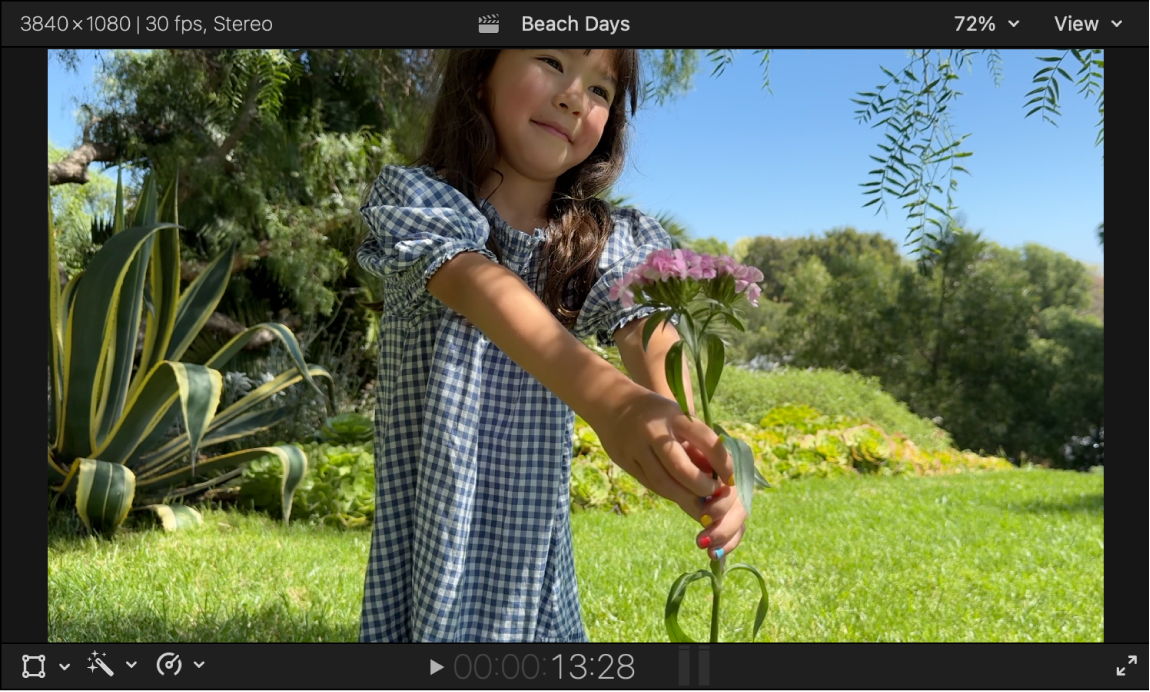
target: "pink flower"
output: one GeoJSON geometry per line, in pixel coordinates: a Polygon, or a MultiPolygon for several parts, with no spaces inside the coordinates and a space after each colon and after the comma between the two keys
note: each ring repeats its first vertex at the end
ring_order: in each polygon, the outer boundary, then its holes
{"type": "Polygon", "coordinates": [[[707,287],[709,281],[730,276],[735,279],[735,293],[744,293],[751,304],[757,307],[757,300],[761,293],[761,288],[755,284],[764,278],[760,270],[752,266],[739,264],[732,257],[724,255],[718,257],[697,253],[688,249],[658,249],[650,253],[644,262],[617,281],[612,287],[609,295],[611,300],[620,300],[625,307],[633,307],[635,298],[632,286],[647,286],[656,282],[693,280],[707,287]]]}
{"type": "Polygon", "coordinates": [[[740,265],[731,257],[724,255],[715,259],[717,272],[717,276],[730,275],[734,275],[737,269],[740,265]]]}
{"type": "Polygon", "coordinates": [[[652,251],[642,266],[644,266],[643,276],[654,281],[664,281],[671,278],[678,278],[683,279],[687,278],[687,263],[681,250],[661,250],[652,251]]]}
{"type": "Polygon", "coordinates": [[[756,283],[751,283],[747,289],[746,296],[751,305],[758,308],[757,298],[761,295],[761,289],[756,283]]]}
{"type": "Polygon", "coordinates": [[[716,277],[717,271],[716,257],[704,254],[702,255],[695,255],[691,260],[688,267],[688,276],[693,279],[698,280],[712,279],[716,277]]]}

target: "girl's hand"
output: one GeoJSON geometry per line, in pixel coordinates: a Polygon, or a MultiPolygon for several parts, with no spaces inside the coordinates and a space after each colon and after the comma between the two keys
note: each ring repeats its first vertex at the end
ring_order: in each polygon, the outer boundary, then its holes
{"type": "Polygon", "coordinates": [[[687,418],[676,402],[638,386],[636,392],[595,421],[588,420],[599,436],[605,450],[613,461],[653,492],[676,503],[694,520],[701,523],[706,515],[709,523],[700,536],[711,537],[709,552],[714,558],[714,549],[722,548],[726,555],[738,545],[746,515],[737,497],[721,479],[733,479],[735,464],[717,434],[700,418],[687,418]],[[712,478],[712,469],[717,472],[720,480],[712,478]],[[705,496],[715,497],[704,505],[705,496]]]}

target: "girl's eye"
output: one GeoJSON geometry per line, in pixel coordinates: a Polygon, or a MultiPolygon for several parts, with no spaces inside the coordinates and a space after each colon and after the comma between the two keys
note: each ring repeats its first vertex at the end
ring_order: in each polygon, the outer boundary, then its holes
{"type": "MultiPolygon", "coordinates": [[[[548,57],[541,57],[539,60],[554,64],[557,69],[562,73],[562,65],[558,60],[548,57]]],[[[609,101],[610,99],[610,95],[607,89],[597,85],[594,89],[598,89],[601,93],[602,98],[609,101]]]]}

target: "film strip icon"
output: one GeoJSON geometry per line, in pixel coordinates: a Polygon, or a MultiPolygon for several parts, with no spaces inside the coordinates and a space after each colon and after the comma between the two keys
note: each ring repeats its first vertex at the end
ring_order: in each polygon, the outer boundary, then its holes
{"type": "Polygon", "coordinates": [[[479,33],[499,33],[499,14],[487,14],[479,17],[478,24],[479,33]]]}

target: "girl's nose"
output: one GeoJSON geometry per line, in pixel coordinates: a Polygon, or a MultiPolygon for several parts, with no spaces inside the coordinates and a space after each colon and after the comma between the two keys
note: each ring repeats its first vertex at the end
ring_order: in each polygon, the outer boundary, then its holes
{"type": "Polygon", "coordinates": [[[582,87],[579,85],[578,80],[566,90],[558,94],[557,99],[559,107],[569,109],[575,115],[580,115],[584,109],[584,98],[581,91],[582,87]]]}

